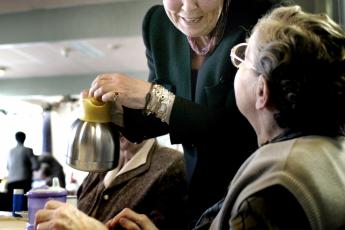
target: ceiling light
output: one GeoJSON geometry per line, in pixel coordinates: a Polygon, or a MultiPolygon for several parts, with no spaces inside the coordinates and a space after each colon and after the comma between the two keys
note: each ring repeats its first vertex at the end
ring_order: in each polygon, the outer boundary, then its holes
{"type": "Polygon", "coordinates": [[[120,48],[122,46],[119,44],[108,44],[108,48],[112,50],[116,50],[120,48]]]}
{"type": "Polygon", "coordinates": [[[81,41],[77,41],[72,43],[72,48],[76,50],[77,50],[83,54],[92,58],[101,58],[105,56],[105,54],[100,50],[93,46],[87,42],[81,41]]]}
{"type": "Polygon", "coordinates": [[[62,56],[67,58],[68,56],[69,58],[70,53],[72,50],[72,48],[68,47],[64,47],[60,52],[62,56]]]}
{"type": "Polygon", "coordinates": [[[0,66],[0,76],[4,76],[6,73],[8,69],[8,67],[4,66],[0,66]]]}

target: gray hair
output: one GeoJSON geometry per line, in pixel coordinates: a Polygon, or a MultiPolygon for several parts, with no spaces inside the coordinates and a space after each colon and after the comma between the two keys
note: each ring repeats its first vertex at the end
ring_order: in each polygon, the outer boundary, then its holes
{"type": "Polygon", "coordinates": [[[340,26],[325,14],[314,14],[305,12],[298,6],[278,7],[262,18],[253,29],[252,34],[255,42],[253,46],[255,60],[254,67],[267,78],[271,97],[270,103],[280,112],[274,116],[280,126],[305,131],[329,133],[335,133],[340,126],[344,126],[345,114],[345,33],[340,26]]]}

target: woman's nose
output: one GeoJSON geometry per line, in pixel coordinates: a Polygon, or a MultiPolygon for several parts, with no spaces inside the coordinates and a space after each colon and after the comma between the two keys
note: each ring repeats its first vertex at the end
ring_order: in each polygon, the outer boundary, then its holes
{"type": "Polygon", "coordinates": [[[188,12],[189,11],[196,9],[198,6],[198,0],[182,0],[182,5],[183,3],[182,8],[183,10],[188,12]]]}

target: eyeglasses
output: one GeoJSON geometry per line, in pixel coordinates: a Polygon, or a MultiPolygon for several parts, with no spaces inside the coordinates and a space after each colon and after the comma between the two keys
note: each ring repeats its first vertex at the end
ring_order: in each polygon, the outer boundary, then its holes
{"type": "Polygon", "coordinates": [[[232,64],[237,68],[239,68],[240,64],[243,63],[248,67],[258,72],[254,66],[252,64],[245,60],[245,52],[247,48],[248,44],[249,43],[239,43],[231,49],[231,51],[230,55],[232,64]]]}

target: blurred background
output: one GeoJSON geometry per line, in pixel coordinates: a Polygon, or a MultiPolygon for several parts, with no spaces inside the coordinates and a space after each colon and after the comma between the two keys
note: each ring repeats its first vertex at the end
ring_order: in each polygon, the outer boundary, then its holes
{"type": "MultiPolygon", "coordinates": [[[[81,90],[88,87],[94,78],[100,73],[113,72],[121,72],[146,80],[148,71],[146,63],[145,50],[141,35],[141,24],[145,13],[152,5],[162,4],[162,0],[0,0],[0,138],[0,179],[6,178],[7,173],[6,166],[8,151],[17,144],[13,135],[18,131],[26,132],[27,138],[24,145],[33,148],[35,155],[52,154],[63,166],[66,177],[67,188],[81,183],[86,173],[75,170],[65,164],[65,157],[70,126],[73,121],[78,118],[79,110],[78,96],[81,90]]],[[[313,12],[323,12],[327,13],[344,27],[345,23],[345,0],[296,0],[304,9],[313,12]]],[[[161,143],[169,145],[169,138],[165,136],[160,139],[161,143]]]]}

